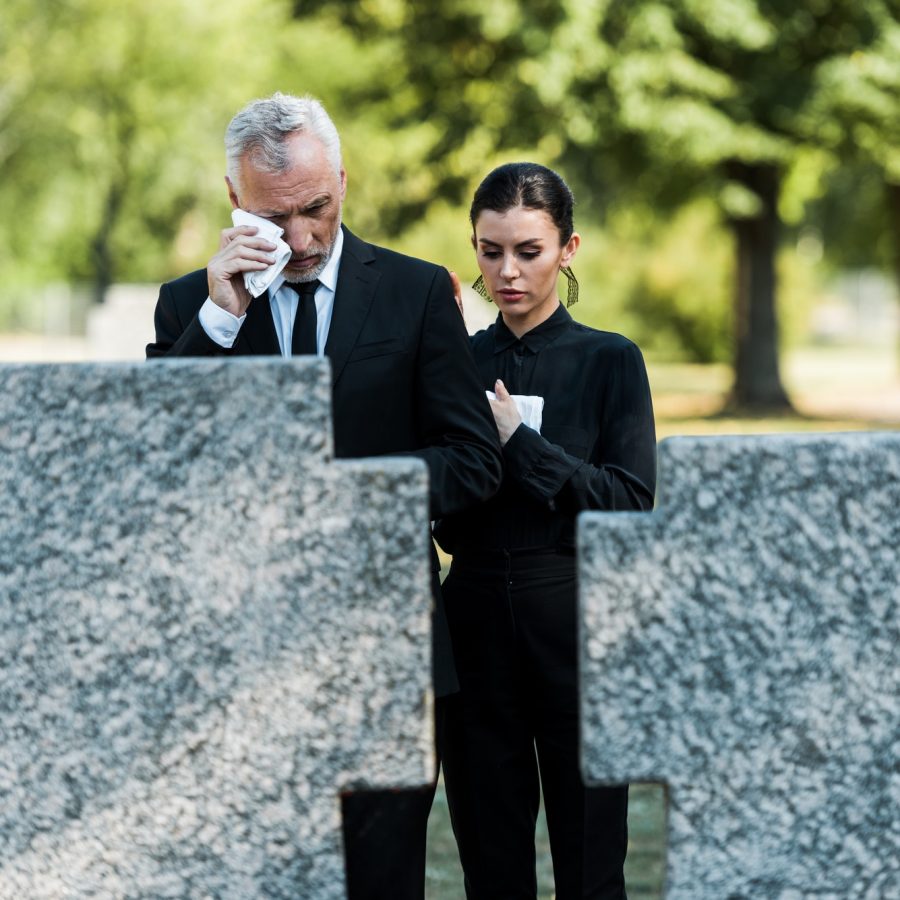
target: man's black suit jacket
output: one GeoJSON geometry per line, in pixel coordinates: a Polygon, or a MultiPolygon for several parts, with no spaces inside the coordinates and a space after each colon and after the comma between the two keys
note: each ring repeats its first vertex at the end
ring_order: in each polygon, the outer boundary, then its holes
{"type": "MultiPolygon", "coordinates": [[[[496,428],[474,364],[462,319],[455,305],[448,273],[443,268],[365,243],[344,228],[344,242],[326,351],[332,365],[335,454],[347,458],[380,455],[413,455],[424,460],[429,470],[431,519],[437,519],[473,506],[494,494],[501,480],[501,455],[496,428]]],[[[208,295],[206,270],[199,270],[162,286],[155,315],[156,342],[147,346],[147,358],[176,356],[268,355],[281,353],[267,297],[252,301],[233,348],[225,350],[207,336],[197,316],[208,295]]],[[[455,674],[439,589],[435,576],[434,659],[435,692],[439,696],[455,689],[455,674]]]]}

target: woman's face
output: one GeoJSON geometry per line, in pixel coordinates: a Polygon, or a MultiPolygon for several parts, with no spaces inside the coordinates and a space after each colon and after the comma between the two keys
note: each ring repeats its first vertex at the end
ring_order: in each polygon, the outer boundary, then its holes
{"type": "Polygon", "coordinates": [[[565,245],[560,246],[560,233],[546,211],[516,206],[502,213],[484,209],[476,220],[473,238],[478,264],[490,296],[498,306],[507,326],[519,337],[551,316],[558,304],[557,280],[560,268],[569,265],[580,243],[580,236],[575,232],[565,245]]]}

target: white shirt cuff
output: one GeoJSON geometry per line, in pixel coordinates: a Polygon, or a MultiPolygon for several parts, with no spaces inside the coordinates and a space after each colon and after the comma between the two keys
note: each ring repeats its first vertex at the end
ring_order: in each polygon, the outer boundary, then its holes
{"type": "Polygon", "coordinates": [[[199,312],[199,321],[205,332],[215,343],[224,348],[231,348],[233,345],[241,326],[246,318],[246,313],[238,318],[216,304],[208,297],[199,312]]]}

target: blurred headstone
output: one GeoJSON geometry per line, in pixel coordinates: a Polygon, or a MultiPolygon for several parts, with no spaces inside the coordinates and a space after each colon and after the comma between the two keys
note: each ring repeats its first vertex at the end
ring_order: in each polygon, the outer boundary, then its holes
{"type": "Polygon", "coordinates": [[[885,344],[894,345],[900,335],[900,313],[896,281],[877,269],[857,269],[843,271],[829,283],[827,291],[810,313],[809,326],[810,336],[819,343],[876,345],[885,344]]]}
{"type": "Polygon", "coordinates": [[[667,898],[888,898],[900,894],[900,434],[866,434],[669,439],[660,445],[661,489],[656,513],[585,514],[579,521],[583,771],[589,782],[662,781],[668,785],[667,898]]]}
{"type": "Polygon", "coordinates": [[[108,289],[102,304],[92,306],[88,312],[86,329],[87,355],[91,360],[131,360],[144,359],[146,345],[154,341],[154,313],[159,293],[159,285],[131,284],[115,284],[108,289]]]}
{"type": "Polygon", "coordinates": [[[338,792],[348,789],[421,786],[433,778],[427,472],[415,460],[332,461],[328,361],[271,359],[0,367],[0,544],[0,898],[136,897],[337,898],[345,896],[338,792]]]}

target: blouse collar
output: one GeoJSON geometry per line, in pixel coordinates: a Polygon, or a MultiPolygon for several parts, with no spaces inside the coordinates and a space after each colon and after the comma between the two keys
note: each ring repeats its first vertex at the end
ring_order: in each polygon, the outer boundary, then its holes
{"type": "Polygon", "coordinates": [[[498,314],[495,324],[494,349],[495,354],[505,351],[518,342],[522,343],[530,352],[537,353],[555,340],[573,321],[571,316],[561,302],[550,317],[524,334],[518,339],[503,321],[502,314],[498,314]]]}

